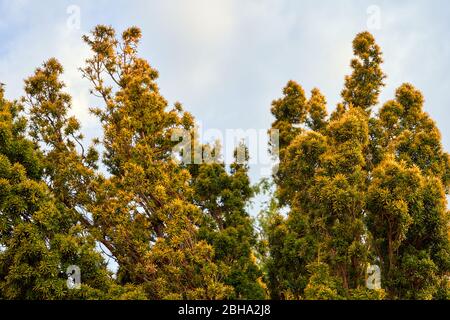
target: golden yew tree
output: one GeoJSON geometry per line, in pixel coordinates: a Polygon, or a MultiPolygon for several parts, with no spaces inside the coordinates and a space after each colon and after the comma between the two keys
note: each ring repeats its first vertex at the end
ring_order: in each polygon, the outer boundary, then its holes
{"type": "Polygon", "coordinates": [[[449,190],[450,166],[449,155],[443,150],[440,133],[433,120],[423,110],[424,99],[420,91],[408,83],[400,86],[396,92],[395,99],[385,103],[380,110],[378,117],[373,123],[373,131],[377,133],[378,148],[376,152],[380,161],[376,162],[368,192],[368,228],[373,237],[373,248],[383,269],[383,283],[388,290],[390,298],[430,299],[435,298],[446,299],[450,298],[448,275],[450,271],[449,213],[446,200],[449,190]]]}
{"type": "Polygon", "coordinates": [[[213,261],[213,248],[198,238],[198,226],[201,220],[201,211],[191,200],[193,191],[189,184],[190,173],[173,159],[173,149],[178,142],[171,139],[177,130],[193,130],[193,117],[184,111],[178,102],[170,110],[167,102],[160,93],[156,81],[158,74],[146,61],[138,56],[137,51],[142,32],[136,26],[125,30],[119,40],[111,27],[99,25],[84,40],[90,47],[93,53],[82,70],[83,74],[92,84],[92,92],[103,100],[103,107],[92,109],[102,123],[104,134],[102,145],[105,151],[103,161],[110,175],[96,180],[96,199],[89,208],[95,225],[95,234],[106,244],[120,265],[118,277],[121,283],[133,283],[142,284],[149,297],[154,299],[173,298],[211,299],[226,298],[232,291],[232,287],[222,284],[217,266],[213,261]]]}
{"type": "Polygon", "coordinates": [[[192,176],[193,202],[202,209],[203,215],[202,221],[199,231],[200,238],[205,240],[214,247],[214,260],[220,269],[220,273],[223,274],[223,281],[234,288],[234,293],[229,297],[235,299],[265,299],[264,285],[261,280],[263,275],[258,265],[255,254],[257,243],[256,233],[253,226],[253,220],[247,210],[254,192],[248,173],[249,167],[248,163],[249,157],[247,148],[241,143],[234,152],[234,162],[227,166],[219,156],[219,146],[212,147],[206,144],[202,148],[205,156],[201,164],[187,164],[192,176]]]}
{"type": "Polygon", "coordinates": [[[39,146],[28,138],[26,133],[27,121],[23,115],[23,106],[16,102],[8,102],[3,96],[3,89],[0,87],[0,297],[4,299],[75,299],[104,298],[113,283],[106,269],[106,265],[100,255],[95,249],[95,242],[91,235],[85,233],[75,216],[63,206],[44,181],[47,173],[46,156],[39,150],[39,146]],[[70,288],[67,284],[68,277],[67,268],[76,265],[82,270],[80,290],[70,288]]]}
{"type": "MultiPolygon", "coordinates": [[[[68,234],[72,234],[86,240],[93,255],[97,256],[98,268],[104,272],[104,279],[98,281],[103,284],[101,298],[141,298],[145,297],[141,289],[132,285],[122,287],[115,284],[110,274],[106,272],[106,263],[99,253],[98,246],[100,239],[95,231],[96,227],[89,209],[96,198],[96,183],[103,178],[96,172],[97,168],[98,153],[93,146],[86,149],[83,145],[83,136],[80,131],[81,127],[77,119],[73,116],[68,116],[72,106],[71,96],[64,91],[65,85],[60,79],[64,69],[56,59],[52,58],[36,69],[34,74],[25,80],[25,95],[22,99],[28,114],[29,133],[42,156],[42,173],[41,180],[46,183],[58,210],[62,216],[61,220],[55,221],[68,234]]],[[[97,270],[92,266],[74,263],[80,268],[82,284],[86,279],[85,274],[90,270],[97,270]]],[[[102,242],[107,248],[110,243],[102,242]]],[[[70,253],[75,257],[80,253],[70,253]]]]}
{"type": "Polygon", "coordinates": [[[442,150],[439,132],[434,123],[422,110],[423,100],[422,94],[409,84],[402,85],[397,91],[395,100],[387,102],[375,116],[371,111],[377,103],[385,76],[380,67],[382,60],[381,51],[370,33],[364,32],[357,35],[353,42],[354,58],[351,62],[353,73],[346,77],[342,96],[343,100],[328,119],[325,99],[316,88],[308,101],[301,86],[291,80],[283,90],[284,97],[272,103],[272,114],[276,117],[272,128],[280,130],[279,169],[274,176],[278,208],[287,208],[288,212],[286,219],[281,213],[271,213],[266,222],[270,257],[267,263],[269,287],[274,298],[338,299],[343,298],[418,298],[437,298],[448,297],[448,280],[450,256],[446,194],[449,189],[449,155],[442,150]],[[382,274],[382,290],[365,289],[366,271],[369,264],[379,264],[382,274]]]}
{"type": "Polygon", "coordinates": [[[93,113],[99,117],[104,129],[102,141],[95,139],[93,146],[85,148],[80,124],[76,118],[68,115],[72,107],[71,96],[64,91],[65,84],[60,80],[64,68],[53,57],[35,71],[34,75],[25,80],[25,95],[23,99],[29,115],[29,133],[36,147],[41,149],[41,173],[38,178],[44,181],[52,195],[57,211],[64,217],[53,221],[69,234],[81,237],[96,257],[102,261],[95,247],[99,248],[116,261],[119,267],[116,284],[106,272],[104,261],[96,269],[86,263],[78,263],[86,282],[90,273],[103,271],[106,280],[101,280],[103,298],[124,299],[135,298],[165,299],[169,298],[216,299],[230,296],[234,289],[221,283],[221,272],[213,262],[213,248],[198,238],[198,230],[201,219],[201,211],[193,202],[190,173],[173,159],[173,148],[179,142],[171,140],[173,132],[180,129],[192,130],[193,120],[190,114],[183,112],[179,104],[169,111],[167,103],[160,94],[156,84],[157,72],[144,60],[137,56],[137,45],[141,35],[139,28],[130,28],[124,32],[120,41],[116,39],[114,29],[98,25],[84,40],[91,46],[93,57],[87,60],[82,73],[93,85],[92,94],[99,96],[104,103],[103,107],[92,109],[93,113]],[[94,145],[102,146],[104,166],[108,172],[98,169],[99,155],[94,145]]]}

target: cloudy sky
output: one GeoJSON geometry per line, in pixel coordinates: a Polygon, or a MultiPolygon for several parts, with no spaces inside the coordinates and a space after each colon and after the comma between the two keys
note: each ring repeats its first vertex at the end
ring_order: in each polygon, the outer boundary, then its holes
{"type": "MultiPolygon", "coordinates": [[[[99,134],[99,124],[86,110],[98,102],[89,96],[87,80],[82,80],[78,71],[89,52],[80,38],[97,24],[113,25],[119,32],[129,26],[136,25],[142,28],[143,38],[140,52],[160,73],[159,85],[164,96],[171,102],[180,101],[202,124],[205,129],[247,129],[266,130],[272,121],[270,110],[270,102],[281,95],[282,88],[289,79],[297,80],[308,93],[313,87],[319,87],[327,97],[329,111],[339,102],[339,96],[352,54],[351,42],[356,33],[367,29],[373,33],[383,50],[385,60],[384,69],[388,77],[381,101],[392,98],[395,90],[402,82],[410,82],[422,90],[426,98],[426,109],[437,122],[442,133],[444,146],[450,151],[450,137],[448,109],[450,105],[450,19],[450,3],[446,1],[354,1],[238,0],[94,1],[60,1],[0,0],[0,81],[6,83],[7,98],[17,98],[22,94],[23,80],[43,61],[53,56],[62,62],[66,71],[64,79],[74,99],[74,112],[80,119],[89,138],[99,134]]],[[[253,168],[252,177],[256,182],[261,173],[253,168]]]]}

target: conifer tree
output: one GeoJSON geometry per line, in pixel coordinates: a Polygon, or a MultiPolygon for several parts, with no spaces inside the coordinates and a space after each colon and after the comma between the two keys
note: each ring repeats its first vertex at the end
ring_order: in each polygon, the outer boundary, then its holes
{"type": "MultiPolygon", "coordinates": [[[[255,252],[257,239],[253,226],[253,222],[247,211],[250,200],[254,193],[248,174],[248,151],[242,144],[240,152],[245,153],[245,161],[239,161],[237,148],[235,152],[235,161],[227,168],[223,162],[214,155],[214,161],[205,161],[200,164],[189,165],[192,175],[192,183],[194,190],[194,201],[203,211],[203,222],[198,235],[213,246],[217,265],[225,273],[224,283],[234,288],[234,294],[229,298],[242,299],[264,299],[264,288],[261,280],[262,274],[256,262],[255,252]]],[[[210,145],[204,145],[204,154],[218,152],[212,149],[210,145]]]]}
{"type": "Polygon", "coordinates": [[[397,90],[395,100],[389,101],[381,108],[376,124],[378,126],[380,149],[384,150],[381,162],[377,164],[373,172],[373,180],[368,191],[368,226],[374,238],[374,247],[384,272],[383,283],[389,290],[390,298],[411,298],[415,299],[448,298],[449,286],[447,276],[450,269],[450,252],[448,228],[449,224],[449,213],[447,209],[446,193],[449,185],[449,155],[443,151],[439,131],[433,122],[423,110],[423,95],[410,84],[404,84],[397,90]]]}
{"type": "Polygon", "coordinates": [[[137,54],[142,31],[136,27],[128,28],[119,38],[111,27],[100,25],[82,39],[93,52],[80,72],[92,85],[91,94],[98,97],[99,106],[90,110],[102,123],[103,136],[85,148],[80,122],[71,114],[72,100],[61,80],[64,68],[55,58],[49,59],[25,80],[25,94],[21,101],[7,101],[0,83],[0,299],[262,299],[268,295],[273,299],[450,299],[450,216],[447,199],[450,189],[450,155],[444,151],[439,130],[426,111],[423,94],[408,82],[400,86],[393,97],[374,112],[386,76],[381,69],[382,53],[371,33],[361,32],[353,41],[352,73],[346,77],[341,101],[328,117],[326,97],[315,87],[307,98],[302,86],[291,79],[283,90],[283,97],[272,102],[273,128],[279,132],[280,144],[270,146],[273,155],[279,155],[279,163],[273,176],[274,194],[260,220],[261,238],[259,242],[248,208],[256,189],[250,183],[247,151],[243,162],[240,156],[243,146],[235,151],[235,161],[228,167],[208,144],[200,147],[206,161],[192,164],[178,163],[176,154],[179,132],[186,132],[196,138],[195,119],[177,102],[171,109],[157,86],[158,72],[137,54]],[[372,264],[380,267],[382,289],[366,288],[367,270],[372,264]],[[67,285],[69,266],[77,266],[81,272],[81,289],[74,289],[67,285]],[[115,260],[119,268],[115,278],[108,270],[105,255],[115,260]]]}
{"type": "Polygon", "coordinates": [[[346,77],[343,100],[326,120],[325,99],[314,89],[310,101],[288,97],[288,93],[304,91],[291,80],[284,90],[285,98],[275,101],[271,110],[276,119],[272,127],[286,136],[280,140],[280,165],[274,179],[277,189],[275,194],[279,209],[287,207],[287,217],[271,212],[266,230],[270,255],[267,263],[269,287],[273,298],[335,299],[340,298],[383,298],[386,293],[389,298],[437,298],[448,297],[449,248],[448,217],[446,197],[448,193],[449,157],[442,149],[439,132],[434,123],[422,110],[423,100],[422,94],[409,84],[402,85],[397,91],[395,100],[387,102],[376,116],[372,116],[372,109],[377,103],[385,76],[380,67],[382,61],[381,52],[370,33],[364,32],[357,35],[353,43],[355,57],[352,61],[353,74],[346,77]],[[368,264],[380,264],[383,290],[369,290],[365,288],[366,271],[368,264]]]}
{"type": "Polygon", "coordinates": [[[308,282],[308,266],[314,259],[317,248],[317,240],[312,231],[312,218],[302,207],[301,201],[305,199],[308,187],[312,185],[311,175],[313,175],[318,156],[325,151],[324,138],[320,133],[306,132],[305,122],[318,129],[324,127],[326,119],[325,99],[317,89],[313,89],[311,98],[308,102],[301,86],[290,80],[283,91],[284,97],[272,103],[272,114],[276,117],[272,129],[279,130],[280,140],[278,152],[280,160],[279,167],[274,177],[277,188],[276,193],[278,206],[289,208],[287,220],[277,213],[273,213],[268,221],[267,236],[270,256],[267,267],[269,275],[268,280],[272,298],[291,298],[298,299],[303,296],[303,292],[308,282]],[[287,135],[289,139],[281,138],[287,135]],[[305,148],[300,147],[304,144],[305,148]]]}
{"type": "Polygon", "coordinates": [[[17,103],[7,102],[3,97],[3,90],[0,89],[0,232],[0,296],[6,299],[42,299],[99,298],[104,297],[110,283],[110,278],[100,254],[94,249],[95,245],[91,237],[86,237],[79,225],[73,223],[73,219],[66,211],[62,210],[46,185],[41,179],[45,167],[42,154],[37,150],[37,146],[25,137],[26,121],[21,115],[22,107],[17,103]],[[81,290],[71,289],[67,284],[68,277],[66,273],[68,266],[77,265],[81,270],[81,290]]]}
{"type": "Polygon", "coordinates": [[[189,184],[191,174],[172,159],[172,151],[177,142],[170,139],[177,129],[191,130],[193,125],[192,116],[182,110],[181,105],[177,103],[173,109],[169,109],[167,101],[160,95],[156,80],[159,74],[143,59],[138,57],[137,52],[141,31],[135,27],[124,30],[120,41],[116,37],[113,28],[99,25],[84,40],[91,48],[93,55],[87,62],[82,74],[93,84],[93,93],[103,99],[104,107],[92,110],[102,122],[104,133],[102,144],[105,149],[104,163],[111,177],[99,180],[96,200],[91,210],[98,234],[119,262],[119,280],[123,283],[142,283],[151,299],[172,298],[222,298],[228,296],[232,288],[221,283],[217,267],[213,261],[213,248],[204,241],[199,240],[197,231],[202,212],[190,201],[193,192],[189,184]]]}

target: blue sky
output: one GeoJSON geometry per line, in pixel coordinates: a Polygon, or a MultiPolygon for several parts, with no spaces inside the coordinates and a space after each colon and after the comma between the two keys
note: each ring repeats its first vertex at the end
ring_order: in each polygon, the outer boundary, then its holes
{"type": "MultiPolygon", "coordinates": [[[[450,105],[450,3],[446,1],[352,1],[238,0],[92,1],[58,1],[0,0],[0,81],[6,83],[7,98],[17,98],[22,94],[23,80],[43,61],[53,56],[62,62],[66,70],[64,79],[74,99],[73,113],[78,116],[88,137],[99,135],[99,123],[86,110],[99,102],[89,96],[87,81],[82,79],[78,71],[89,52],[80,37],[99,23],[112,25],[120,32],[128,26],[136,25],[142,28],[143,36],[140,52],[160,73],[159,85],[164,96],[171,102],[180,101],[202,124],[204,128],[227,129],[268,129],[273,120],[270,114],[270,102],[281,95],[282,87],[291,79],[298,81],[308,93],[314,87],[320,88],[327,98],[329,111],[333,109],[340,97],[344,76],[350,72],[349,63],[352,56],[351,42],[356,33],[367,29],[373,33],[383,50],[385,59],[384,70],[388,76],[381,98],[381,103],[393,97],[395,89],[403,82],[410,82],[424,92],[426,100],[425,110],[435,119],[442,133],[445,149],[450,150],[450,135],[448,109],[450,105]],[[70,28],[67,21],[72,17],[68,10],[73,5],[80,10],[80,28],[70,28]],[[380,13],[374,16],[373,7],[380,13]]],[[[255,182],[259,177],[259,171],[253,168],[252,177],[255,182]]]]}

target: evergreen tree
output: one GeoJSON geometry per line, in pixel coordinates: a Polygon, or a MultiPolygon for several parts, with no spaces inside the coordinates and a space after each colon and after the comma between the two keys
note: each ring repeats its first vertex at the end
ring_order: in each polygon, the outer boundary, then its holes
{"type": "Polygon", "coordinates": [[[306,203],[302,203],[307,197],[308,188],[313,185],[311,178],[314,174],[315,167],[319,157],[325,150],[325,139],[322,134],[307,131],[304,125],[306,123],[318,129],[325,125],[326,119],[325,99],[317,89],[313,89],[311,98],[308,102],[301,86],[290,80],[283,91],[284,97],[272,103],[272,114],[276,117],[271,129],[279,130],[280,139],[279,148],[271,152],[278,151],[280,160],[279,167],[274,177],[274,181],[277,187],[276,194],[278,206],[289,209],[287,220],[280,213],[273,213],[266,223],[268,226],[267,235],[270,257],[268,261],[269,284],[272,298],[301,298],[308,281],[308,266],[314,259],[318,244],[312,230],[312,216],[308,215],[303,207],[306,203]]]}
{"type": "Polygon", "coordinates": [[[120,267],[118,276],[121,283],[142,283],[151,299],[172,298],[222,298],[228,296],[232,288],[221,283],[217,267],[213,261],[213,248],[204,241],[198,240],[198,227],[201,217],[201,211],[191,201],[193,191],[189,184],[191,174],[172,159],[172,151],[177,143],[170,138],[179,129],[191,130],[193,126],[192,116],[184,111],[179,103],[172,109],[168,109],[168,103],[159,92],[156,82],[158,74],[144,59],[138,57],[137,52],[141,31],[135,27],[125,30],[120,41],[116,38],[114,29],[106,26],[98,26],[84,40],[93,51],[93,56],[87,62],[82,74],[93,84],[93,93],[103,99],[104,107],[92,110],[102,122],[104,133],[103,145],[105,149],[104,163],[111,176],[98,181],[95,202],[90,209],[98,235],[117,259],[120,267]]]}
{"type": "MultiPolygon", "coordinates": [[[[235,152],[235,161],[230,165],[229,173],[224,163],[219,161],[218,157],[213,154],[214,161],[205,161],[199,165],[194,164],[189,166],[192,174],[192,183],[194,190],[194,201],[202,210],[204,214],[204,221],[199,231],[199,236],[213,246],[215,254],[215,260],[218,266],[225,274],[224,283],[234,288],[234,294],[229,298],[240,299],[264,299],[264,290],[261,280],[262,274],[256,262],[255,250],[257,241],[252,219],[246,210],[254,193],[248,174],[248,150],[241,144],[242,150],[246,158],[245,162],[237,160],[238,148],[235,152]]],[[[211,150],[210,146],[204,145],[204,154],[217,152],[217,150],[211,150]]]]}
{"type": "Polygon", "coordinates": [[[434,123],[423,110],[423,95],[410,84],[403,84],[397,91],[395,100],[387,102],[381,109],[376,124],[380,133],[378,137],[380,148],[383,152],[382,161],[378,163],[373,172],[373,180],[369,188],[368,199],[368,226],[374,238],[374,248],[382,266],[383,274],[383,283],[389,290],[390,298],[410,298],[417,299],[448,298],[449,288],[447,276],[450,269],[450,253],[448,227],[449,223],[449,213],[447,209],[446,193],[449,185],[449,155],[442,150],[440,133],[434,123]]]}
{"type": "MultiPolygon", "coordinates": [[[[385,76],[381,68],[382,54],[371,33],[361,32],[353,40],[352,74],[346,77],[341,101],[329,117],[324,95],[315,87],[308,98],[300,85],[291,79],[283,90],[283,96],[272,103],[273,129],[279,131],[280,143],[271,147],[272,155],[279,155],[279,164],[273,176],[274,193],[260,219],[260,240],[247,209],[256,190],[250,183],[247,149],[242,146],[235,151],[235,161],[228,167],[218,156],[218,149],[206,144],[200,147],[204,162],[191,164],[179,163],[174,153],[180,145],[179,132],[189,133],[195,142],[196,131],[193,117],[177,102],[171,109],[157,86],[158,72],[137,54],[142,31],[134,26],[125,30],[119,38],[111,27],[99,25],[83,39],[93,52],[80,72],[92,85],[91,93],[99,98],[101,106],[90,110],[102,123],[103,136],[85,148],[80,122],[71,115],[72,102],[61,79],[63,67],[55,58],[49,59],[25,81],[25,94],[21,101],[7,101],[0,83],[0,299],[262,299],[268,295],[275,299],[450,299],[450,212],[446,204],[450,186],[450,155],[444,151],[437,125],[424,110],[424,96],[413,85],[406,83],[397,88],[394,99],[387,102],[375,113],[385,76]],[[381,268],[381,289],[366,289],[367,271],[371,264],[381,268]],[[68,287],[68,266],[81,270],[80,290],[68,287]],[[116,278],[108,271],[105,256],[113,258],[119,266],[116,278]],[[244,148],[245,160],[239,159],[244,148]],[[100,155],[103,167],[99,168],[100,155]]],[[[183,149],[178,156],[187,156],[190,149],[183,149]]],[[[262,187],[266,191],[272,188],[270,183],[262,187]]]]}
{"type": "Polygon", "coordinates": [[[110,278],[100,254],[94,250],[95,244],[91,237],[84,235],[83,231],[66,211],[60,209],[57,202],[41,178],[44,167],[44,156],[37,150],[37,146],[25,137],[26,121],[20,114],[23,108],[18,104],[5,101],[2,88],[0,89],[0,232],[0,296],[6,299],[59,299],[104,297],[110,283],[110,278]],[[70,289],[67,284],[68,277],[66,273],[68,266],[77,265],[81,270],[81,290],[70,289]]]}
{"type": "Polygon", "coordinates": [[[385,76],[379,67],[382,62],[381,52],[372,35],[364,32],[357,35],[353,43],[355,58],[352,62],[353,73],[347,77],[342,95],[343,101],[327,120],[325,100],[317,89],[313,90],[311,99],[306,103],[299,85],[290,80],[284,91],[284,98],[273,102],[272,113],[276,118],[272,128],[280,130],[280,160],[279,169],[274,177],[278,209],[287,208],[287,217],[275,212],[268,217],[266,232],[270,255],[267,263],[269,287],[273,298],[315,298],[319,299],[354,298],[384,298],[384,290],[369,291],[364,287],[367,265],[380,263],[383,287],[390,298],[440,298],[448,296],[448,276],[449,253],[448,214],[445,195],[448,191],[449,157],[442,149],[439,132],[433,122],[422,110],[423,99],[421,94],[408,83],[397,89],[396,100],[387,102],[376,116],[372,116],[372,108],[376,105],[385,76]]]}

